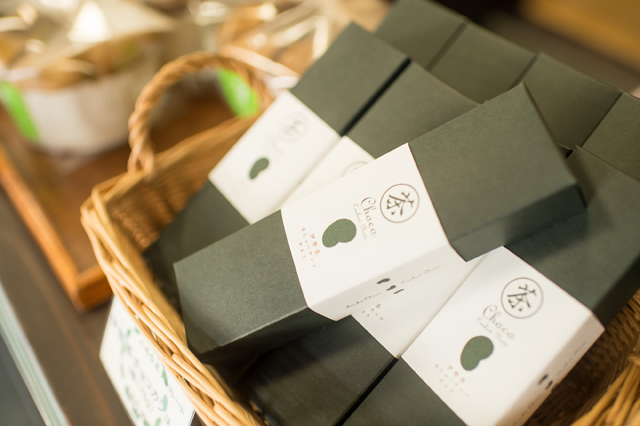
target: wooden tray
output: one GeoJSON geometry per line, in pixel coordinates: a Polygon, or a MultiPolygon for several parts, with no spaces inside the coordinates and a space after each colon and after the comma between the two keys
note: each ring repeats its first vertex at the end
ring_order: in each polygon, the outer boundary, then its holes
{"type": "MultiPolygon", "coordinates": [[[[87,310],[110,299],[111,291],[102,271],[98,265],[88,238],[80,223],[80,206],[90,195],[93,186],[125,171],[130,148],[126,145],[94,157],[54,157],[37,150],[20,136],[4,110],[0,106],[0,182],[41,248],[58,279],[77,310],[87,310]]],[[[190,136],[210,128],[231,117],[231,113],[222,102],[213,96],[185,101],[173,96],[171,104],[150,134],[159,152],[190,136]]]]}

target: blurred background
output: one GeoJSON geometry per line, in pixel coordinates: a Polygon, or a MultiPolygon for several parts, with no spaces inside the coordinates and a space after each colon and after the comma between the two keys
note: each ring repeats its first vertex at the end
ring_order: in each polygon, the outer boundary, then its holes
{"type": "MultiPolygon", "coordinates": [[[[127,136],[126,120],[142,87],[162,64],[181,55],[198,50],[217,52],[240,60],[257,69],[274,94],[295,84],[297,77],[317,58],[346,23],[352,20],[373,31],[393,2],[382,0],[129,0],[3,0],[0,4],[0,97],[7,113],[22,136],[43,151],[59,156],[77,155],[86,156],[106,151],[124,142],[127,136]]],[[[640,2],[629,0],[439,0],[442,4],[531,51],[543,51],[607,83],[627,91],[633,91],[640,83],[640,31],[636,23],[640,13],[640,2]]],[[[217,70],[189,77],[181,85],[182,94],[199,96],[212,91],[222,94],[232,112],[239,115],[255,112],[256,101],[233,73],[217,70]]]]}
{"type": "MultiPolygon", "coordinates": [[[[258,70],[274,95],[294,85],[298,76],[324,51],[333,38],[351,19],[373,31],[393,2],[382,0],[129,0],[2,0],[0,11],[0,97],[8,114],[21,135],[44,151],[56,155],[90,155],[108,150],[124,142],[127,135],[126,119],[133,109],[133,102],[143,86],[161,65],[181,55],[198,50],[217,52],[242,61],[258,70]]],[[[633,92],[640,80],[640,30],[636,24],[640,11],[640,3],[630,0],[439,0],[443,4],[504,37],[534,52],[543,51],[618,88],[633,92]]],[[[255,112],[256,102],[232,73],[216,70],[189,77],[180,85],[183,94],[200,96],[212,90],[222,94],[232,112],[239,115],[255,112]]]]}

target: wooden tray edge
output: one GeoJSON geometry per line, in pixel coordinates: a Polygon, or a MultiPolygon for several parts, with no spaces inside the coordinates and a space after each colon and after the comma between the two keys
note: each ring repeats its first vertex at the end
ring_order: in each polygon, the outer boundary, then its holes
{"type": "Polygon", "coordinates": [[[77,310],[83,311],[93,308],[109,300],[112,294],[103,272],[97,264],[84,271],[79,272],[77,267],[55,228],[19,173],[14,167],[4,149],[0,145],[0,183],[33,237],[42,250],[50,266],[77,310]]]}

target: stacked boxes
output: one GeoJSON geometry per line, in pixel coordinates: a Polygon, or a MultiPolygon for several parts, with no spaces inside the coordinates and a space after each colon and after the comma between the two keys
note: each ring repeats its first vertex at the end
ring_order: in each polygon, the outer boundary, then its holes
{"type": "Polygon", "coordinates": [[[547,56],[522,49],[429,1],[399,0],[374,36],[351,24],[289,94],[282,94],[211,173],[207,183],[146,254],[169,296],[180,302],[190,350],[203,362],[210,363],[242,386],[273,426],[389,424],[480,425],[522,425],[639,287],[640,228],[636,219],[640,204],[640,128],[636,122],[640,102],[547,56]],[[251,368],[237,367],[253,359],[251,368]]]}
{"type": "Polygon", "coordinates": [[[567,152],[583,144],[615,102],[620,97],[620,92],[565,65],[544,54],[539,54],[520,80],[530,91],[531,95],[557,144],[567,152]]]}
{"type": "Polygon", "coordinates": [[[490,32],[475,25],[470,24],[465,27],[438,61],[431,68],[432,73],[465,95],[479,103],[484,102],[508,90],[516,84],[534,58],[534,54],[499,37],[490,32]]]}
{"type": "Polygon", "coordinates": [[[381,424],[496,425],[500,424],[521,425],[597,339],[604,329],[638,289],[640,278],[640,228],[637,223],[637,213],[640,209],[640,184],[579,147],[569,158],[569,164],[584,188],[588,206],[584,212],[489,254],[384,378],[344,425],[350,426],[370,424],[372,418],[381,424]]]}
{"type": "Polygon", "coordinates": [[[637,119],[640,109],[640,99],[627,94],[623,94],[603,119],[584,145],[584,149],[599,157],[636,180],[640,181],[640,124],[637,119]]]}
{"type": "Polygon", "coordinates": [[[292,340],[314,329],[350,315],[375,298],[387,293],[383,288],[397,286],[425,270],[431,270],[431,280],[445,279],[463,263],[582,210],[583,202],[575,180],[558,152],[524,86],[518,86],[509,92],[406,144],[258,222],[176,263],[184,320],[194,354],[207,362],[221,362],[262,352],[292,340]]]}
{"type": "Polygon", "coordinates": [[[269,352],[255,367],[252,374],[246,379],[244,386],[254,402],[265,414],[271,423],[277,425],[334,425],[341,424],[393,365],[420,332],[433,318],[443,305],[478,263],[480,259],[475,259],[457,268],[456,272],[448,275],[448,281],[439,280],[438,285],[432,285],[428,273],[414,279],[424,281],[415,286],[415,292],[401,292],[391,298],[363,307],[353,315],[269,352]]]}
{"type": "Polygon", "coordinates": [[[435,3],[422,0],[402,0],[396,2],[387,16],[375,33],[379,37],[406,54],[416,63],[427,70],[432,66],[462,30],[468,25],[468,21],[463,17],[435,3]]]}
{"type": "Polygon", "coordinates": [[[301,198],[398,147],[430,131],[473,108],[476,104],[439,80],[414,62],[398,77],[379,99],[358,122],[319,163],[285,201],[283,206],[301,198]]]}

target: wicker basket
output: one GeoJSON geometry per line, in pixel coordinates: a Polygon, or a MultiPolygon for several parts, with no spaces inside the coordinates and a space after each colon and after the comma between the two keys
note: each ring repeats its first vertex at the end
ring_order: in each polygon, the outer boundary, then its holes
{"type": "MultiPolygon", "coordinates": [[[[252,123],[255,119],[234,119],[188,139],[155,157],[148,137],[150,112],[166,89],[185,75],[207,66],[228,68],[243,74],[260,96],[264,107],[269,104],[270,98],[263,84],[246,67],[230,59],[198,52],[179,59],[163,67],[141,94],[129,123],[131,151],[127,172],[95,187],[90,198],[82,205],[82,221],[91,241],[98,261],[105,273],[116,297],[122,301],[142,332],[156,349],[166,368],[176,377],[205,424],[222,426],[263,424],[259,416],[244,403],[241,395],[235,393],[218,380],[215,371],[199,362],[187,347],[183,322],[155,285],[152,275],[142,259],[141,252],[158,237],[160,231],[202,185],[211,169],[252,123]]],[[[532,417],[528,425],[640,425],[640,357],[636,356],[640,349],[640,297],[636,295],[608,328],[606,332],[532,417]]]]}

